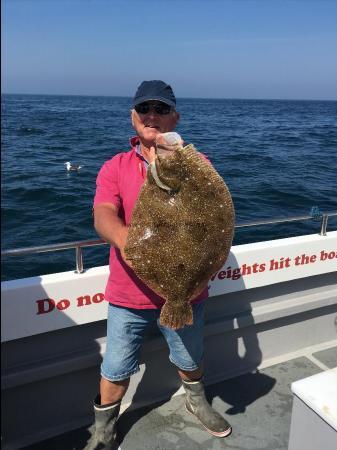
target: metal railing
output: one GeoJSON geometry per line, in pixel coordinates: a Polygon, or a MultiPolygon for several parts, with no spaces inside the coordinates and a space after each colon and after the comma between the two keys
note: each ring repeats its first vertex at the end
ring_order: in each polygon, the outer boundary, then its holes
{"type": "Polygon", "coordinates": [[[1,257],[6,256],[20,256],[29,254],[50,252],[54,251],[65,250],[74,248],[75,252],[76,268],[75,273],[84,273],[83,256],[82,248],[83,248],[101,245],[107,245],[107,243],[101,239],[97,239],[95,240],[76,241],[65,243],[53,244],[41,246],[37,246],[20,248],[1,251],[1,257]]]}
{"type": "MultiPolygon", "coordinates": [[[[57,251],[75,248],[76,268],[75,273],[84,273],[83,256],[82,248],[103,245],[107,245],[107,243],[101,239],[89,240],[47,245],[6,250],[1,251],[1,257],[6,256],[18,256],[30,254],[57,251]]],[[[235,225],[235,229],[265,225],[276,224],[309,220],[318,220],[321,222],[320,227],[320,236],[326,236],[328,221],[329,217],[337,216],[337,212],[323,213],[324,214],[315,211],[315,214],[285,218],[272,219],[250,222],[245,222],[235,225]]]]}

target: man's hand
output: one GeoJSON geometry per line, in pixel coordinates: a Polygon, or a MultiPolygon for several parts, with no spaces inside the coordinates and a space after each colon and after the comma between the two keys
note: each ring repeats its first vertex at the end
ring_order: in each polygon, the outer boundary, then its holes
{"type": "Polygon", "coordinates": [[[120,230],[119,237],[118,248],[119,248],[123,261],[130,267],[132,267],[132,265],[131,261],[127,259],[127,257],[125,253],[125,249],[127,241],[129,229],[129,227],[125,226],[120,230]]]}
{"type": "Polygon", "coordinates": [[[132,264],[131,260],[127,259],[127,257],[125,253],[125,248],[127,240],[128,232],[128,227],[124,227],[126,228],[125,235],[125,240],[121,247],[119,247],[120,252],[124,262],[130,267],[132,268],[132,264]]]}
{"type": "Polygon", "coordinates": [[[131,262],[126,257],[124,250],[126,245],[129,229],[118,215],[118,210],[112,203],[104,203],[96,206],[94,210],[94,217],[95,229],[101,238],[108,243],[119,249],[122,257],[126,264],[132,267],[131,262]]]}

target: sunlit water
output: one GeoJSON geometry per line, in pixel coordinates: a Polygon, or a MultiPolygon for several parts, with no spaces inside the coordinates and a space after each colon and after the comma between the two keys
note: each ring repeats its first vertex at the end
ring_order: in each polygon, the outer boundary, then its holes
{"type": "MultiPolygon", "coordinates": [[[[117,153],[129,149],[128,140],[133,134],[129,116],[131,99],[110,97],[3,95],[2,103],[2,248],[9,249],[97,238],[92,222],[92,206],[97,172],[103,163],[117,153]],[[67,161],[84,166],[79,173],[68,173],[64,164],[67,161]]],[[[269,218],[309,214],[312,206],[318,205],[325,212],[337,211],[337,102],[317,101],[285,101],[178,99],[178,109],[181,114],[178,130],[186,144],[190,142],[209,157],[215,167],[224,178],[232,194],[238,222],[269,218]]],[[[74,250],[44,254],[4,258],[2,265],[2,279],[10,279],[74,269],[74,250]]],[[[319,222],[310,221],[293,224],[265,226],[236,231],[235,244],[318,232],[319,222]]],[[[108,264],[108,246],[101,246],[84,250],[85,267],[108,264]]],[[[331,219],[329,229],[337,229],[337,219],[331,219]]]]}

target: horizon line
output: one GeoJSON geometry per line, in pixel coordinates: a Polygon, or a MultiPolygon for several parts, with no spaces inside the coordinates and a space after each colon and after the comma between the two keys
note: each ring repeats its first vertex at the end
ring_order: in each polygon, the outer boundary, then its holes
{"type": "MultiPolygon", "coordinates": [[[[179,99],[211,100],[243,100],[250,101],[248,100],[257,101],[313,101],[329,101],[333,102],[337,101],[337,99],[324,99],[302,98],[276,98],[272,97],[264,98],[259,98],[229,97],[177,97],[175,98],[179,99]]],[[[1,92],[1,96],[6,95],[16,95],[39,96],[78,97],[97,97],[120,98],[133,98],[133,96],[121,95],[97,94],[56,94],[34,93],[23,93],[5,92],[1,92]]]]}

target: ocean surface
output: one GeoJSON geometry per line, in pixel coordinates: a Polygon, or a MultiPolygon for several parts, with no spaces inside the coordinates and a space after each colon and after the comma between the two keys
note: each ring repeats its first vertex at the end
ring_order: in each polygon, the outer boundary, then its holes
{"type": "MultiPolygon", "coordinates": [[[[10,249],[92,239],[97,238],[93,225],[92,208],[96,175],[102,164],[117,153],[129,149],[129,138],[134,134],[130,121],[130,98],[113,97],[20,95],[2,95],[2,249],[10,249]],[[84,166],[78,173],[68,173],[64,164],[67,161],[84,166]]],[[[237,223],[263,219],[307,215],[313,206],[317,206],[324,212],[337,211],[337,101],[320,101],[177,99],[181,118],[177,131],[182,135],[186,143],[190,142],[208,156],[229,187],[235,204],[237,223]]],[[[2,280],[73,270],[75,266],[75,250],[68,250],[18,257],[4,257],[2,263],[2,280]]],[[[320,222],[308,221],[289,224],[262,226],[236,231],[234,244],[253,242],[319,232],[320,222]]],[[[84,268],[108,264],[108,245],[84,249],[84,268]]],[[[337,218],[329,219],[329,230],[337,230],[337,218]]]]}

